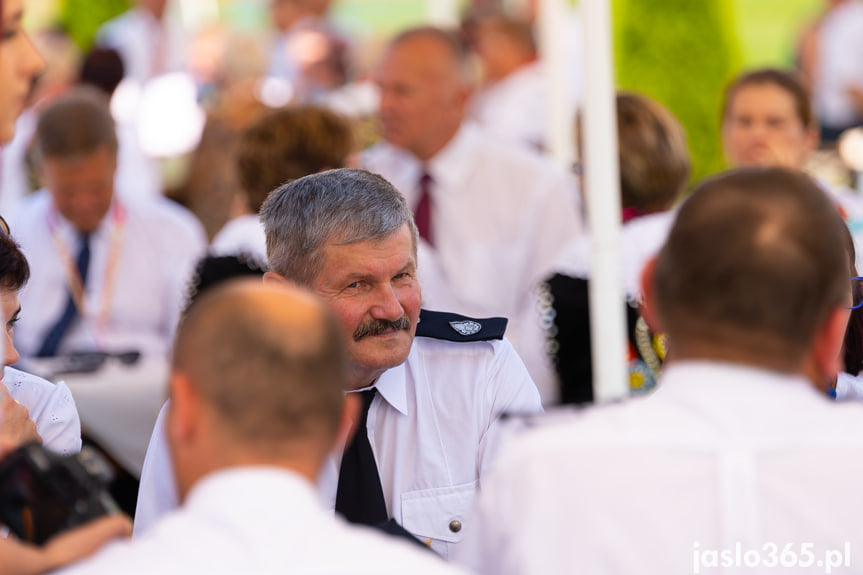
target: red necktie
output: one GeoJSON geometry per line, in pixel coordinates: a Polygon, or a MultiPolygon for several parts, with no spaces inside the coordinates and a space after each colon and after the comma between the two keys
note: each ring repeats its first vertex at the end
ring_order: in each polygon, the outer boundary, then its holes
{"type": "Polygon", "coordinates": [[[414,212],[415,222],[421,238],[431,245],[434,245],[433,239],[431,217],[432,204],[431,199],[431,186],[433,182],[431,176],[424,171],[419,181],[420,197],[414,212]]]}

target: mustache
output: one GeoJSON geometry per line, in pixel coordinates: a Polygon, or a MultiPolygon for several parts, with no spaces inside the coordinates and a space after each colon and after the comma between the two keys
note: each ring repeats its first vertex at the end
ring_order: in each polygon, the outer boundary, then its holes
{"type": "Polygon", "coordinates": [[[410,330],[411,326],[410,320],[406,316],[402,316],[398,319],[393,321],[378,319],[373,319],[359,325],[353,334],[353,338],[355,342],[360,340],[367,336],[375,336],[394,331],[410,330]]]}

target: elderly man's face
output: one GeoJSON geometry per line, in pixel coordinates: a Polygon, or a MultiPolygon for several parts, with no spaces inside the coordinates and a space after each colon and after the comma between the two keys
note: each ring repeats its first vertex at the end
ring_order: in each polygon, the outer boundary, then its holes
{"type": "Polygon", "coordinates": [[[410,228],[406,224],[386,239],[379,241],[366,241],[344,244],[329,243],[323,247],[324,265],[311,287],[326,300],[341,322],[345,331],[351,372],[351,386],[355,389],[367,386],[385,371],[406,361],[413,341],[421,303],[421,291],[416,275],[416,261],[410,228]]]}
{"type": "Polygon", "coordinates": [[[773,84],[754,84],[740,87],[729,103],[727,112],[722,125],[722,137],[725,154],[732,167],[784,167],[794,169],[801,169],[808,156],[817,144],[817,135],[805,126],[797,113],[793,96],[784,89],[773,84]]]}
{"type": "Polygon", "coordinates": [[[429,38],[416,38],[405,42],[390,49],[384,58],[377,72],[376,80],[381,93],[380,112],[380,123],[383,136],[386,141],[411,152],[422,160],[428,160],[454,135],[461,122],[468,93],[461,81],[459,69],[452,56],[440,42],[429,38]]]}

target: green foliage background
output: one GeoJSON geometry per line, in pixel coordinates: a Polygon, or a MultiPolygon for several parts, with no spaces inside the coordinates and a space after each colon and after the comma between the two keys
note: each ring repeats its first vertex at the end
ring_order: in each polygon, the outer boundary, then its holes
{"type": "Polygon", "coordinates": [[[740,49],[735,35],[733,9],[726,0],[618,0],[614,3],[615,53],[617,80],[620,88],[639,91],[661,102],[673,111],[686,128],[693,159],[693,181],[722,169],[724,164],[718,135],[718,118],[722,89],[741,64],[740,49]]]}
{"type": "Polygon", "coordinates": [[[681,121],[686,129],[693,158],[693,182],[726,167],[720,146],[719,120],[722,92],[727,82],[742,70],[765,66],[792,67],[797,36],[804,23],[815,17],[824,5],[824,0],[613,0],[615,63],[619,88],[641,91],[665,104],[681,121]]]}
{"type": "Polygon", "coordinates": [[[70,35],[82,50],[88,50],[92,45],[95,34],[99,26],[104,22],[120,14],[129,8],[130,0],[65,0],[61,3],[60,18],[60,23],[68,31],[70,35]]]}

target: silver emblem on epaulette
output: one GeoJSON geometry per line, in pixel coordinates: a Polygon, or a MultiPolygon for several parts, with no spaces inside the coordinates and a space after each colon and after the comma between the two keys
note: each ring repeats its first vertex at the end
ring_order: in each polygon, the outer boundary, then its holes
{"type": "Polygon", "coordinates": [[[482,325],[476,321],[468,320],[462,321],[453,321],[448,323],[455,331],[464,336],[468,336],[476,334],[482,329],[482,325]]]}

